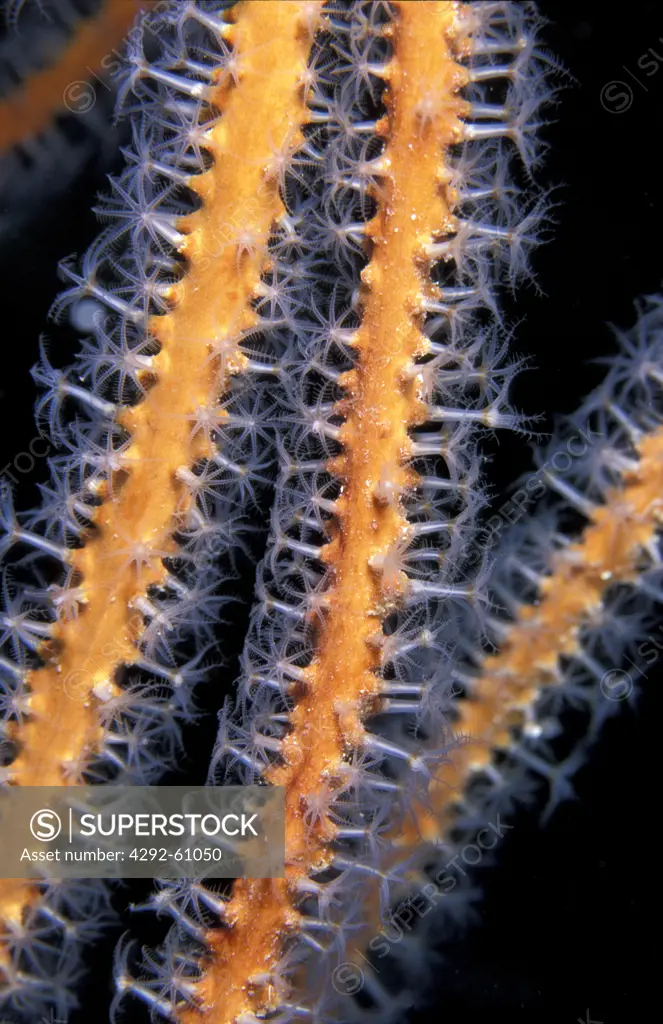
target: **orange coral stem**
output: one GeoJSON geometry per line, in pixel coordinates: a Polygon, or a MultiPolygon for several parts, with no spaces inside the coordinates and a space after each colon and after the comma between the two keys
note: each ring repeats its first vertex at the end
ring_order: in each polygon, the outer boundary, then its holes
{"type": "Polygon", "coordinates": [[[452,54],[450,40],[456,25],[457,4],[423,2],[400,4],[394,37],[394,58],[386,72],[388,115],[381,126],[388,144],[381,162],[385,181],[378,214],[368,226],[374,256],[364,272],[364,316],[354,340],[359,362],[343,379],[346,395],[338,407],[345,420],[340,434],[344,453],[330,463],[329,470],[343,480],[343,492],[337,503],[336,535],[322,553],[334,581],[324,600],[324,622],[315,659],[306,671],[305,693],[290,716],[291,729],[282,744],[283,764],[266,772],[269,781],[286,788],[286,880],[236,881],[227,912],[228,927],[208,933],[209,953],[197,991],[199,1006],[180,1011],[182,1024],[205,1020],[229,1024],[243,1013],[264,1011],[278,995],[263,983],[252,985],[252,977],[266,974],[278,964],[285,938],[297,927],[298,916],[289,893],[297,880],[323,869],[331,859],[329,844],[335,829],[328,819],[311,829],[304,820],[307,796],[340,782],[345,754],[362,744],[364,716],[378,707],[381,621],[403,592],[404,578],[388,579],[376,569],[380,556],[398,546],[408,534],[408,523],[398,502],[383,501],[385,476],[399,495],[411,481],[405,465],[409,450],[408,428],[426,417],[415,384],[404,372],[414,356],[425,351],[427,342],[418,325],[421,295],[435,292],[420,258],[423,246],[450,227],[451,216],[441,182],[440,150],[459,138],[462,126],[457,119],[465,104],[456,96],[467,75],[452,54]],[[443,97],[434,116],[424,124],[419,115],[419,98],[433,81],[443,97]]]}
{"type": "Polygon", "coordinates": [[[443,767],[432,795],[434,814],[423,831],[442,836],[452,821],[453,806],[461,796],[470,773],[489,763],[494,751],[509,745],[509,728],[521,720],[524,709],[535,701],[541,689],[559,681],[558,660],[580,651],[582,627],[598,613],[608,586],[635,581],[639,573],[643,550],[649,549],[663,521],[663,430],[659,429],[646,436],[638,447],[639,465],[624,477],[623,486],[608,493],[605,504],[598,508],[580,540],[555,554],[549,575],[542,579],[538,604],[524,606],[498,653],[487,658],[471,699],[456,702],[460,717],[457,728],[469,740],[454,753],[453,763],[443,767]]]}
{"type": "MultiPolygon", "coordinates": [[[[205,144],[215,161],[208,171],[191,179],[190,185],[204,200],[202,208],[177,225],[187,236],[180,250],[190,263],[187,275],[173,289],[174,310],[150,320],[149,331],[162,345],[154,361],[154,381],[141,404],[123,409],[117,419],[132,435],[125,464],[105,502],[98,508],[95,533],[82,548],[71,551],[71,564],[81,578],[82,606],[78,617],[59,623],[45,666],[29,673],[31,718],[19,730],[20,751],[10,770],[12,783],[24,785],[60,785],[77,775],[89,754],[100,747],[103,732],[95,709],[119,690],[114,679],[119,667],[136,659],[136,643],[142,628],[142,617],[132,609],[133,600],[166,576],[163,557],[176,551],[173,532],[186,514],[190,498],[176,471],[213,452],[207,450],[201,434],[192,437],[192,423],[200,406],[215,406],[232,375],[247,363],[239,348],[239,335],[257,322],[250,303],[260,282],[272,225],[284,211],[277,177],[273,173],[274,156],[292,153],[307,112],[300,92],[310,45],[310,3],[263,3],[247,0],[228,12],[237,21],[227,29],[227,38],[235,47],[239,85],[225,75],[210,103],[224,114],[208,131],[205,144]],[[249,231],[254,242],[249,252],[241,242],[249,231]]],[[[25,899],[11,882],[0,885],[0,920],[19,920],[25,899]]]]}

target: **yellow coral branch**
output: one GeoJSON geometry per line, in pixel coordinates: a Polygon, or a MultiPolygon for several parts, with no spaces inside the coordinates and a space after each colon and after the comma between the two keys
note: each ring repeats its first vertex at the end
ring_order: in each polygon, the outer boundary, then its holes
{"type": "MultiPolygon", "coordinates": [[[[623,486],[607,492],[605,504],[596,509],[580,540],[554,554],[548,575],[542,577],[538,603],[523,606],[497,653],[488,657],[468,699],[458,698],[453,705],[458,714],[456,732],[463,740],[454,750],[452,758],[440,767],[431,785],[427,807],[414,805],[403,827],[391,834],[395,845],[382,869],[387,872],[425,842],[445,838],[453,825],[457,806],[462,800],[472,773],[490,764],[495,751],[507,749],[510,729],[523,723],[526,709],[532,706],[543,688],[559,683],[558,661],[581,652],[581,630],[598,616],[607,588],[636,580],[642,571],[642,551],[651,550],[663,521],[663,432],[660,428],[646,436],[635,447],[639,461],[623,476],[623,486]]],[[[346,947],[346,960],[362,965],[369,940],[381,926],[378,886],[374,882],[364,889],[364,917],[368,925],[346,947]]]]}
{"type": "Polygon", "coordinates": [[[623,486],[608,491],[605,504],[596,509],[581,539],[553,555],[550,574],[542,578],[538,603],[522,607],[499,652],[487,658],[470,698],[456,701],[459,717],[456,730],[468,739],[454,754],[453,762],[443,767],[432,795],[434,813],[421,828],[424,837],[443,835],[452,822],[453,807],[463,792],[471,773],[490,763],[494,751],[508,746],[510,728],[522,724],[525,709],[533,704],[541,689],[559,681],[558,660],[581,651],[581,630],[599,611],[607,589],[617,583],[630,583],[640,576],[643,550],[651,550],[663,518],[663,429],[645,436],[636,447],[638,464],[623,475],[623,486]]]}
{"type": "MultiPolygon", "coordinates": [[[[20,750],[9,771],[13,785],[59,785],[79,776],[89,754],[99,748],[103,735],[96,708],[119,691],[114,678],[121,665],[134,661],[143,619],[131,608],[137,597],[165,579],[164,557],[176,553],[173,532],[186,516],[189,494],[178,478],[178,470],[212,454],[200,432],[192,438],[191,424],[200,406],[212,407],[246,361],[239,348],[239,335],[258,321],[250,305],[260,283],[271,227],[284,211],[275,163],[297,146],[306,112],[301,87],[311,43],[312,8],[319,12],[322,2],[261,3],[247,0],[232,10],[225,37],[235,50],[236,86],[231,76],[221,76],[210,103],[224,114],[207,132],[204,144],[214,159],[213,166],[188,184],[203,200],[202,209],[182,219],[177,228],[187,236],[179,250],[188,262],[188,273],[172,290],[173,311],[150,320],[149,332],[162,346],[150,372],[151,386],[141,404],[123,409],[117,419],[132,437],[121,472],[113,477],[113,490],[96,513],[95,532],[82,548],[70,552],[71,569],[80,577],[80,614],[57,624],[52,644],[42,652],[47,664],[29,673],[30,717],[17,733],[20,750]],[[250,249],[243,244],[247,231],[253,240],[250,249]],[[80,699],[71,700],[72,687],[80,699]]],[[[0,921],[20,921],[26,902],[26,886],[0,882],[0,921]]]]}
{"type": "Polygon", "coordinates": [[[286,788],[286,880],[237,881],[225,915],[228,927],[207,933],[209,951],[196,991],[199,1005],[179,1011],[182,1024],[203,1020],[226,1024],[267,1008],[274,993],[256,979],[276,967],[286,939],[297,927],[298,915],[292,898],[296,881],[329,865],[335,828],[328,818],[310,828],[305,821],[306,797],[341,781],[346,752],[362,745],[364,718],[379,708],[380,639],[384,617],[402,595],[405,579],[380,572],[381,558],[407,538],[408,524],[397,498],[414,479],[405,466],[410,451],[409,428],[427,418],[417,385],[405,371],[415,356],[425,353],[428,343],[419,326],[422,297],[437,296],[423,255],[425,245],[454,228],[441,153],[461,137],[465,103],[457,95],[468,74],[456,60],[453,47],[458,30],[458,6],[453,3],[395,3],[397,18],[393,27],[393,59],[386,70],[388,112],[378,128],[387,141],[385,151],[374,171],[383,178],[377,217],[366,227],[374,249],[371,261],[363,273],[363,321],[354,338],[358,365],[341,379],[346,393],[337,410],[345,419],[339,435],[344,452],[329,463],[329,471],[343,480],[343,493],[336,503],[335,535],[321,554],[334,580],[324,597],[323,624],[315,659],[303,673],[302,695],[290,717],[291,728],[281,747],[284,764],[266,771],[268,781],[286,788]],[[422,110],[421,97],[429,92],[433,82],[436,96],[435,108],[422,110]]]}

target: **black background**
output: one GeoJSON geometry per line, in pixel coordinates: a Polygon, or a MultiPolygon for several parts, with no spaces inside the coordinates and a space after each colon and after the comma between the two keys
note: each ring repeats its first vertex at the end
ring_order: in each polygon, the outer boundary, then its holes
{"type": "MultiPolygon", "coordinates": [[[[658,881],[660,796],[658,790],[660,705],[655,688],[661,673],[651,668],[638,706],[607,727],[591,761],[577,776],[578,800],[561,808],[545,829],[530,815],[522,814],[500,849],[499,867],[481,874],[486,897],[480,908],[480,921],[464,942],[445,947],[446,965],[436,971],[435,1001],[413,1018],[473,1023],[491,1019],[537,1024],[572,1024],[587,1017],[609,1024],[649,1021],[658,1013],[658,881]]],[[[540,429],[550,428],[553,412],[570,412],[602,374],[589,360],[614,349],[607,321],[626,327],[632,323],[634,298],[660,290],[663,279],[663,206],[660,169],[663,68],[646,78],[636,61],[651,48],[663,57],[663,14],[659,4],[635,2],[627,7],[575,2],[539,5],[549,22],[543,33],[545,44],[576,80],[567,84],[546,134],[551,147],[542,179],[558,186],[553,239],[536,253],[535,266],[543,297],[531,289],[519,292],[509,310],[519,321],[516,350],[531,357],[531,369],[516,383],[515,404],[527,412],[544,414],[540,429]],[[632,104],[620,113],[605,108],[618,91],[604,88],[618,79],[632,88],[632,104]]],[[[54,363],[65,365],[70,338],[47,325],[47,311],[58,290],[56,262],[73,251],[82,252],[96,234],[95,217],[88,211],[104,179],[92,166],[80,181],[39,216],[11,245],[0,243],[2,361],[0,365],[0,468],[25,447],[34,434],[32,407],[36,392],[27,370],[37,358],[37,339],[43,330],[52,335],[54,363]]],[[[508,483],[530,465],[526,442],[502,438],[490,470],[498,505],[508,483]]],[[[105,1018],[108,984],[105,968],[94,967],[85,1009],[72,1023],[105,1018]]],[[[214,732],[213,719],[195,735],[199,758],[190,767],[202,780],[214,732]]],[[[32,501],[40,467],[27,479],[20,478],[19,503],[23,508],[32,501]]],[[[94,965],[109,964],[114,936],[93,954],[94,965]]],[[[217,680],[203,697],[211,710],[221,683],[231,682],[232,669],[225,680],[217,680]]]]}

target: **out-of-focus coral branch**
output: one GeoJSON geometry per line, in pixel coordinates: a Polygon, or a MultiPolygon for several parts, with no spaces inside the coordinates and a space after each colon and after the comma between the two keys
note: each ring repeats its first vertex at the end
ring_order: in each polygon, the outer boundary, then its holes
{"type": "Polygon", "coordinates": [[[40,213],[47,211],[55,196],[71,184],[84,166],[107,166],[124,134],[112,124],[112,112],[122,68],[127,39],[138,11],[150,9],[156,0],[101,0],[96,9],[85,17],[67,0],[31,0],[6,6],[6,32],[0,44],[0,207],[0,239],[7,245],[23,241],[20,230],[40,213]]]}
{"type": "Polygon", "coordinates": [[[517,805],[531,802],[541,781],[548,789],[547,813],[572,794],[572,776],[584,762],[604,723],[634,691],[634,678],[623,670],[624,659],[651,653],[647,640],[663,602],[661,535],[663,514],[663,303],[657,296],[646,300],[634,329],[620,337],[620,349],[604,382],[594,391],[536,459],[542,468],[518,491],[522,500],[535,491],[542,500],[528,509],[525,519],[500,537],[489,582],[496,610],[489,629],[498,650],[482,656],[485,640],[468,629],[458,645],[455,675],[461,693],[452,703],[459,746],[436,772],[425,803],[413,803],[411,816],[392,834],[393,844],[384,855],[382,872],[399,878],[386,914],[377,882],[365,887],[366,915],[374,925],[353,938],[346,949],[347,960],[361,967],[370,992],[380,991],[381,960],[388,955],[416,972],[419,960],[421,984],[426,982],[425,949],[431,933],[450,935],[458,917],[467,921],[473,892],[453,866],[465,842],[489,851],[517,805]],[[572,710],[583,722],[573,738],[564,736],[561,718],[572,710]],[[451,891],[466,906],[466,913],[451,905],[451,891]]]}
{"type": "MultiPolygon", "coordinates": [[[[72,37],[49,66],[35,70],[0,99],[0,153],[20,144],[44,131],[58,113],[66,109],[68,88],[73,85],[80,85],[96,73],[103,76],[113,64],[119,70],[117,47],[122,45],[139,11],[153,5],[156,0],[103,0],[99,10],[89,17],[83,19],[74,27],[72,37]]],[[[19,36],[18,45],[24,45],[19,36]]]]}

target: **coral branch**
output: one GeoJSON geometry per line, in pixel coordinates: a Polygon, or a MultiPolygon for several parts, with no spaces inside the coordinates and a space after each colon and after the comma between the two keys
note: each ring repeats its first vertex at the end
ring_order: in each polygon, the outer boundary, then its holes
{"type": "Polygon", "coordinates": [[[378,216],[366,229],[374,244],[374,256],[362,279],[366,288],[363,322],[350,343],[357,353],[357,366],[338,381],[347,393],[337,410],[345,419],[337,434],[344,452],[328,464],[328,470],[343,481],[342,495],[335,501],[336,535],[320,556],[334,582],[324,595],[322,636],[313,663],[301,673],[304,694],[290,715],[290,730],[280,746],[284,765],[268,770],[266,780],[286,788],[287,882],[237,882],[226,912],[229,928],[210,935],[210,961],[197,988],[201,1008],[183,1011],[182,1022],[215,1017],[231,1022],[250,1010],[264,1009],[268,992],[247,988],[259,965],[266,971],[282,957],[286,937],[299,923],[292,897],[302,879],[329,866],[334,854],[329,844],[339,831],[325,814],[313,830],[307,823],[305,798],[340,780],[347,750],[365,747],[364,719],[380,707],[380,651],[374,636],[404,584],[376,570],[378,559],[408,537],[408,524],[399,503],[400,494],[412,478],[403,467],[410,445],[407,428],[426,419],[414,382],[405,374],[409,364],[425,350],[425,339],[416,321],[423,292],[435,294],[419,264],[424,244],[450,223],[449,209],[438,189],[441,150],[462,135],[457,116],[466,106],[456,95],[467,74],[457,63],[446,40],[457,30],[453,4],[402,4],[394,41],[395,59],[384,73],[390,86],[389,113],[382,127],[388,145],[372,172],[383,177],[378,216]],[[432,80],[437,84],[439,109],[423,127],[417,111],[420,95],[432,80]],[[415,164],[412,160],[412,139],[423,135],[415,164]],[[381,495],[387,479],[392,498],[385,502],[381,495]],[[429,46],[431,35],[439,41],[435,48],[429,46]]]}
{"type": "MultiPolygon", "coordinates": [[[[31,719],[21,728],[21,750],[10,769],[14,784],[59,784],[68,778],[84,752],[98,746],[103,734],[96,707],[121,692],[114,679],[119,666],[134,661],[143,619],[136,610],[138,598],[165,581],[168,571],[163,560],[179,552],[173,529],[185,522],[193,500],[184,469],[216,454],[203,433],[190,430],[198,409],[215,408],[232,375],[246,368],[249,359],[239,350],[238,339],[259,322],[250,304],[259,283],[271,226],[283,210],[277,186],[265,178],[273,153],[269,138],[287,139],[291,152],[296,143],[295,128],[306,110],[296,98],[309,42],[305,34],[298,36],[302,5],[263,7],[249,5],[237,25],[225,28],[224,37],[235,48],[242,81],[237,89],[227,78],[210,93],[210,105],[223,111],[223,118],[205,134],[205,147],[214,157],[213,168],[188,180],[188,186],[205,199],[201,210],[177,221],[176,230],[184,235],[177,249],[189,262],[186,276],[161,296],[175,305],[171,312],[151,319],[148,330],[161,349],[137,378],[150,387],[141,403],[118,411],[113,421],[132,438],[118,458],[114,476],[117,489],[92,517],[96,530],[80,549],[67,551],[66,560],[76,578],[80,614],[52,625],[51,649],[44,652],[48,665],[28,673],[31,719]],[[280,51],[278,72],[271,75],[269,90],[265,89],[263,62],[278,35],[280,51]],[[245,135],[244,104],[253,109],[253,132],[245,135]],[[246,231],[255,239],[251,254],[239,248],[246,231]],[[80,699],[69,699],[72,684],[80,699]]],[[[228,414],[220,409],[218,419],[222,424],[228,414]]]]}
{"type": "MultiPolygon", "coordinates": [[[[493,823],[508,819],[515,806],[532,798],[532,776],[549,787],[548,812],[572,794],[570,779],[587,757],[588,748],[635,683],[620,667],[625,655],[641,651],[653,622],[660,620],[663,468],[663,319],[661,298],[648,299],[632,332],[620,336],[621,352],[611,361],[612,371],[537,459],[542,468],[534,479],[541,502],[528,513],[532,518],[510,529],[501,539],[490,582],[494,598],[508,617],[493,621],[492,629],[499,649],[481,660],[482,641],[468,630],[458,647],[456,675],[464,693],[454,701],[455,728],[462,740],[447,763],[437,769],[425,803],[413,804],[413,814],[393,835],[394,845],[384,853],[380,871],[395,878],[389,913],[384,911],[377,882],[364,888],[365,918],[373,921],[373,939],[367,929],[350,940],[345,955],[368,973],[370,993],[378,998],[382,987],[367,965],[371,956],[377,964],[387,953],[425,978],[424,955],[428,935],[450,936],[454,910],[446,895],[457,886],[464,921],[473,894],[449,868],[466,840],[472,843],[493,823]],[[396,928],[392,922],[412,901],[420,904],[422,923],[401,941],[384,941],[396,928]],[[563,741],[559,718],[571,708],[585,720],[573,745],[563,741]],[[569,511],[588,520],[578,538],[568,536],[569,511]]],[[[535,487],[519,492],[523,498],[535,487]]]]}
{"type": "MultiPolygon", "coordinates": [[[[186,68],[187,33],[206,34],[206,54],[216,45],[216,63],[196,64],[191,78],[146,61],[141,40],[132,42],[130,82],[143,104],[133,168],[114,186],[124,205],[107,207],[117,223],[87,255],[81,275],[65,270],[75,285],[59,303],[94,301],[101,345],[87,350],[92,388],[73,383],[44,359],[35,376],[50,389],[37,410],[49,419],[55,442],[74,451],[62,477],[54,472],[63,508],[31,514],[35,529],[25,525],[5,498],[3,549],[27,548],[44,560],[64,563],[65,579],[41,592],[30,614],[13,595],[7,576],[2,641],[11,646],[15,660],[5,666],[21,690],[23,713],[8,713],[4,737],[18,748],[5,776],[14,785],[47,785],[81,781],[94,765],[99,780],[146,781],[173,761],[178,716],[187,714],[187,692],[204,667],[206,624],[216,618],[217,554],[233,545],[232,524],[257,472],[250,443],[244,464],[234,459],[230,434],[256,439],[264,429],[259,389],[254,393],[255,411],[242,410],[240,374],[273,375],[275,351],[259,363],[240,344],[263,325],[253,305],[260,296],[270,234],[285,209],[278,188],[301,138],[300,127],[307,113],[301,90],[320,3],[243,3],[232,9],[229,21],[191,7],[170,9],[152,28],[175,35],[174,69],[186,68]],[[166,116],[162,85],[195,99],[190,136],[181,142],[175,117],[158,141],[144,111],[166,116]],[[61,426],[61,406],[73,400],[93,418],[87,430],[61,426]],[[134,286],[128,301],[121,285],[104,285],[98,269],[103,259],[134,286]],[[198,641],[193,662],[178,665],[175,645],[188,632],[198,641]],[[201,199],[200,209],[183,215],[185,204],[173,196],[184,185],[201,199]],[[152,686],[137,686],[122,675],[131,665],[151,676],[152,686]],[[169,209],[155,182],[171,178],[169,209]],[[183,278],[173,281],[178,266],[174,253],[187,264],[183,278]],[[107,381],[114,382],[119,402],[108,401],[107,381]],[[71,476],[77,471],[80,491],[69,493],[71,476]],[[24,664],[33,651],[41,658],[41,666],[24,664]],[[204,170],[200,149],[213,159],[204,170]],[[48,539],[56,527],[64,544],[48,539]],[[155,146],[143,163],[145,144],[155,146]],[[134,404],[124,398],[133,386],[134,404]],[[246,109],[253,117],[247,132],[246,109]]],[[[41,895],[41,888],[4,882],[0,890],[0,920],[13,933],[41,895]]],[[[4,946],[0,967],[15,981],[11,941],[4,946]]]]}

